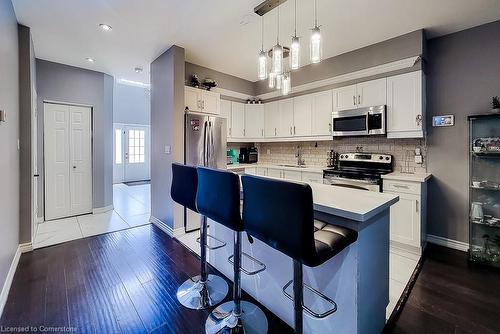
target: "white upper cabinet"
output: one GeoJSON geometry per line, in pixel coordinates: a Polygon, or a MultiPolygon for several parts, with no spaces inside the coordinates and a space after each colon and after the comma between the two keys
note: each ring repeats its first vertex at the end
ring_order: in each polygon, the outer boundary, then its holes
{"type": "Polygon", "coordinates": [[[347,86],[338,88],[333,90],[334,97],[334,110],[337,111],[354,109],[358,106],[356,106],[357,98],[356,85],[347,86]]]}
{"type": "Polygon", "coordinates": [[[280,126],[280,116],[278,106],[278,102],[274,101],[275,102],[264,103],[265,119],[265,138],[278,137],[278,130],[280,126]]]}
{"type": "Polygon", "coordinates": [[[202,112],[213,114],[220,114],[220,94],[192,87],[185,86],[185,104],[187,108],[191,111],[202,112]]]}
{"type": "Polygon", "coordinates": [[[225,100],[221,100],[220,115],[227,120],[227,137],[229,138],[232,136],[231,131],[231,101],[225,100]]]}
{"type": "Polygon", "coordinates": [[[279,115],[280,119],[280,124],[277,135],[279,137],[289,137],[293,136],[293,129],[294,121],[293,116],[294,110],[293,99],[285,99],[278,102],[279,115]]]}
{"type": "Polygon", "coordinates": [[[231,102],[231,138],[245,138],[245,104],[236,102],[231,102]]]}
{"type": "Polygon", "coordinates": [[[245,104],[245,138],[264,138],[264,105],[260,104],[245,104]]]}
{"type": "Polygon", "coordinates": [[[332,134],[332,121],[331,116],[333,109],[332,90],[327,90],[329,91],[325,91],[312,94],[312,122],[311,135],[316,136],[323,136],[332,134]]]}
{"type": "Polygon", "coordinates": [[[385,105],[387,101],[387,84],[386,86],[387,79],[385,78],[375,80],[363,82],[356,85],[357,94],[356,107],[358,108],[363,107],[367,107],[381,105],[385,105]]]}
{"type": "Polygon", "coordinates": [[[387,78],[387,138],[418,138],[424,136],[423,84],[422,71],[416,71],[387,78]]]}
{"type": "Polygon", "coordinates": [[[312,117],[313,95],[309,94],[293,98],[293,136],[311,136],[312,117]]]}

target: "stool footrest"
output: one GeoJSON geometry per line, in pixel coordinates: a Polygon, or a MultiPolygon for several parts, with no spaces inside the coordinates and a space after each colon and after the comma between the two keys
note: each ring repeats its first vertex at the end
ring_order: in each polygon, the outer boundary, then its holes
{"type": "MultiPolygon", "coordinates": [[[[218,243],[218,245],[214,246],[212,246],[208,245],[208,241],[205,247],[211,250],[214,250],[222,248],[226,246],[226,242],[223,241],[209,234],[207,234],[207,242],[209,237],[210,238],[218,243]]],[[[199,243],[200,243],[201,238],[199,237],[195,240],[199,243]]]]}
{"type": "MultiPolygon", "coordinates": [[[[245,257],[256,263],[260,268],[256,270],[252,271],[246,269],[241,266],[240,265],[240,270],[247,275],[252,276],[250,275],[255,275],[265,270],[266,269],[266,265],[260,261],[255,258],[244,252],[242,252],[242,257],[245,257]]],[[[228,257],[228,262],[232,264],[234,264],[234,254],[228,257]]]]}
{"type": "MultiPolygon", "coordinates": [[[[337,311],[337,304],[330,298],[323,294],[319,291],[306,284],[302,285],[317,296],[321,298],[328,303],[331,304],[331,308],[326,311],[322,313],[318,313],[314,311],[310,308],[303,304],[302,307],[305,312],[311,316],[315,318],[324,318],[332,314],[337,311]]],[[[292,301],[294,300],[294,296],[286,291],[289,286],[293,284],[293,280],[290,280],[283,288],[283,293],[286,297],[292,301]]]]}

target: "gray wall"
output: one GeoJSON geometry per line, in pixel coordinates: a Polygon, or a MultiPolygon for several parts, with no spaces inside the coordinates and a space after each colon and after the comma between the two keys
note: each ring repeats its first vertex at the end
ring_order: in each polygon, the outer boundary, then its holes
{"type": "Polygon", "coordinates": [[[0,175],[2,176],[0,190],[0,210],[1,214],[0,225],[0,289],[4,285],[6,276],[11,264],[19,242],[19,152],[17,148],[17,141],[19,137],[19,83],[18,34],[17,22],[11,1],[0,1],[0,71],[1,75],[0,84],[0,109],[7,112],[7,122],[0,122],[0,151],[2,155],[0,162],[0,175]]]}
{"type": "Polygon", "coordinates": [[[19,60],[20,110],[20,141],[20,239],[21,243],[31,242],[32,230],[32,226],[34,211],[32,200],[33,184],[33,162],[31,153],[32,147],[32,116],[34,104],[32,103],[36,76],[34,50],[31,35],[30,28],[20,25],[18,26],[19,60]]]}
{"type": "Polygon", "coordinates": [[[150,125],[150,93],[149,89],[134,86],[115,83],[113,95],[113,123],[135,124],[150,125]]]}
{"type": "Polygon", "coordinates": [[[198,65],[187,62],[185,64],[185,79],[187,84],[189,85],[190,79],[193,74],[197,74],[202,83],[204,79],[209,78],[213,79],[218,82],[218,87],[234,91],[252,96],[256,95],[255,94],[255,83],[238,77],[227,74],[208,68],[198,65]]]}
{"type": "MultiPolygon", "coordinates": [[[[54,101],[73,104],[91,105],[93,108],[93,208],[102,208],[113,204],[112,185],[112,169],[113,141],[112,137],[113,121],[113,77],[103,73],[37,59],[36,69],[37,73],[38,116],[38,139],[39,173],[43,182],[43,101],[54,101]]],[[[43,212],[43,188],[39,193],[39,206],[43,212]]]]}
{"type": "Polygon", "coordinates": [[[434,176],[429,188],[428,233],[456,240],[468,242],[468,125],[466,115],[487,112],[491,109],[489,104],[492,96],[500,95],[500,21],[491,23],[428,41],[427,101],[428,125],[428,169],[434,176]],[[454,114],[456,125],[448,128],[431,128],[431,115],[454,114]]]}
{"type": "Polygon", "coordinates": [[[151,215],[174,229],[182,227],[183,222],[181,212],[174,204],[170,196],[171,178],[171,162],[183,162],[184,100],[184,88],[185,68],[184,61],[185,53],[184,49],[174,45],[153,61],[151,65],[151,193],[151,215]],[[164,150],[166,145],[171,146],[172,154],[166,154],[164,150]]]}
{"type": "MultiPolygon", "coordinates": [[[[292,86],[297,86],[308,83],[325,79],[379,65],[395,61],[414,56],[425,54],[425,38],[423,30],[418,30],[413,32],[359,49],[329,58],[325,59],[319,64],[309,64],[292,73],[292,86]]],[[[256,95],[263,94],[272,91],[268,86],[267,80],[263,80],[255,82],[255,89],[256,95]]],[[[416,71],[416,68],[411,69],[416,71]]]]}

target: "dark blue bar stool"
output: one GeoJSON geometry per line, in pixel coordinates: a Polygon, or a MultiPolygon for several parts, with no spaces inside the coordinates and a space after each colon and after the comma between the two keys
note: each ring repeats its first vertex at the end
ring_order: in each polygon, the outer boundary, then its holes
{"type": "MultiPolygon", "coordinates": [[[[206,249],[207,239],[207,218],[202,216],[200,235],[201,255],[201,270],[200,275],[191,278],[185,281],[177,290],[177,299],[183,305],[191,309],[205,309],[220,303],[226,296],[228,292],[228,285],[224,279],[218,276],[207,273],[206,249]]],[[[174,163],[172,165],[172,177],[171,196],[174,201],[183,206],[195,212],[199,212],[196,206],[196,199],[198,184],[198,175],[195,167],[174,163]]]]}
{"type": "Polygon", "coordinates": [[[234,231],[234,255],[232,256],[234,277],[233,294],[233,301],[219,305],[208,317],[205,328],[207,333],[244,333],[248,334],[255,333],[267,333],[268,326],[266,316],[260,308],[249,302],[241,300],[241,267],[242,249],[241,240],[243,228],[241,217],[240,192],[240,182],[237,174],[227,171],[198,167],[198,192],[196,200],[198,210],[202,214],[234,231]]]}
{"type": "Polygon", "coordinates": [[[241,177],[244,192],[243,213],[244,228],[247,233],[292,258],[294,262],[294,278],[284,286],[283,291],[288,298],[293,300],[294,305],[295,333],[303,333],[303,311],[315,318],[322,318],[334,313],[338,308],[334,301],[313,288],[303,284],[303,264],[310,267],[319,266],[337,254],[357,240],[357,232],[344,227],[321,223],[314,220],[313,199],[311,187],[304,183],[290,182],[247,175],[241,177]],[[320,314],[313,311],[303,303],[303,290],[304,286],[318,297],[330,304],[331,308],[320,314]],[[293,296],[287,293],[286,289],[293,281],[293,296]]]}

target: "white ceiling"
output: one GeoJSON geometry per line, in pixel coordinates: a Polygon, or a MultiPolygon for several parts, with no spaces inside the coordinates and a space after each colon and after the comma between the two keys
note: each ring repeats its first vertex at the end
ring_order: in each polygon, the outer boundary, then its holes
{"type": "MultiPolygon", "coordinates": [[[[252,81],[256,80],[256,56],[260,48],[261,24],[260,17],[253,13],[253,9],[261,0],[39,0],[12,0],[19,23],[32,28],[36,57],[49,60],[105,72],[121,79],[149,82],[149,63],[174,43],[185,48],[187,61],[208,67],[252,81]],[[114,27],[111,32],[103,32],[98,27],[98,23],[105,23],[114,27]],[[135,66],[143,66],[144,72],[140,74],[134,72],[135,66]],[[96,61],[92,64],[86,61],[85,57],[93,57],[96,61]]],[[[324,38],[323,54],[326,58],[404,34],[422,28],[428,29],[431,38],[500,19],[500,0],[318,0],[319,10],[319,20],[324,38]]],[[[297,35],[303,36],[302,59],[307,60],[309,30],[313,24],[313,0],[298,0],[297,35]]],[[[293,0],[289,0],[280,6],[282,44],[289,45],[293,29],[293,0]]],[[[276,9],[264,16],[265,28],[265,47],[270,48],[276,41],[276,9]]]]}

